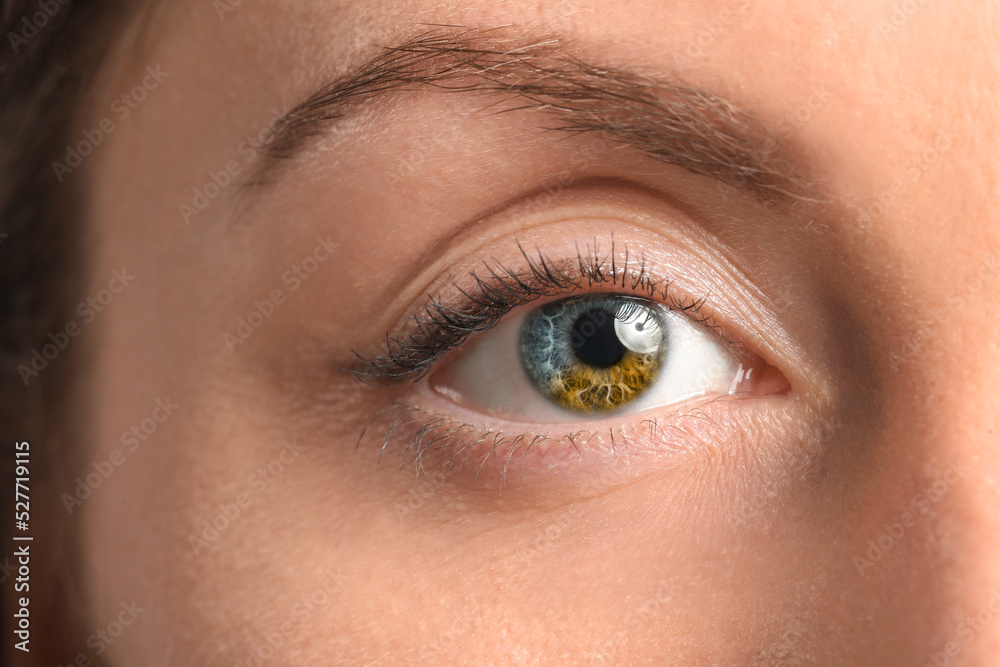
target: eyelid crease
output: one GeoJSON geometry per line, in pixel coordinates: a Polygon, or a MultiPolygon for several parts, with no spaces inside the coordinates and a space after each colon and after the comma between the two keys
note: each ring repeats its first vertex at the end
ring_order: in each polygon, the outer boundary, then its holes
{"type": "Polygon", "coordinates": [[[410,317],[411,332],[393,337],[387,333],[384,354],[369,359],[353,350],[359,365],[348,370],[368,385],[420,380],[443,355],[462,344],[473,334],[493,328],[512,310],[543,297],[571,294],[583,289],[603,285],[612,285],[658,298],[673,311],[685,312],[694,322],[716,329],[711,314],[705,311],[705,298],[687,300],[670,292],[670,279],[657,280],[649,273],[644,256],[636,268],[630,268],[628,247],[620,261],[613,239],[609,255],[602,254],[596,242],[585,251],[577,246],[577,259],[554,263],[536,246],[534,258],[518,241],[517,246],[528,268],[520,273],[497,263],[494,267],[484,259],[487,278],[470,271],[474,294],[454,281],[452,286],[465,302],[464,308],[445,304],[438,298],[431,297],[423,312],[410,317]]]}

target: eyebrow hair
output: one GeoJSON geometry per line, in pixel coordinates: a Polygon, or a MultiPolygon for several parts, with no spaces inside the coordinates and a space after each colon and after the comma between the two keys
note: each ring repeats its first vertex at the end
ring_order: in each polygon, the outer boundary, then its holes
{"type": "Polygon", "coordinates": [[[434,89],[454,93],[494,93],[515,104],[498,107],[497,113],[526,109],[545,111],[555,122],[548,130],[577,134],[599,132],[654,159],[753,193],[766,200],[780,197],[815,200],[790,149],[753,116],[733,103],[678,81],[657,79],[625,68],[603,67],[578,58],[556,37],[526,41],[510,35],[509,27],[481,29],[452,26],[435,26],[382,51],[353,71],[320,88],[273,124],[258,152],[263,158],[250,181],[251,186],[266,183],[264,175],[279,161],[293,157],[309,139],[326,133],[331,124],[343,119],[364,103],[392,93],[422,89],[434,89]]]}

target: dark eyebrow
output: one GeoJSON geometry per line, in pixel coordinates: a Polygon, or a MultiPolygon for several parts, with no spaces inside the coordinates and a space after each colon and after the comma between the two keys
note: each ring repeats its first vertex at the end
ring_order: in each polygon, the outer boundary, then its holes
{"type": "Polygon", "coordinates": [[[325,133],[331,125],[371,99],[398,92],[428,88],[455,93],[493,93],[508,103],[489,105],[499,112],[526,109],[540,110],[550,115],[555,123],[547,129],[575,134],[599,131],[612,140],[632,147],[652,158],[751,192],[763,198],[814,199],[788,147],[749,113],[730,102],[679,81],[662,80],[623,68],[603,67],[578,58],[557,38],[526,40],[510,35],[510,27],[487,29],[435,26],[382,51],[353,71],[322,87],[275,122],[258,152],[263,156],[249,183],[260,185],[277,162],[294,156],[309,139],[325,133]]]}

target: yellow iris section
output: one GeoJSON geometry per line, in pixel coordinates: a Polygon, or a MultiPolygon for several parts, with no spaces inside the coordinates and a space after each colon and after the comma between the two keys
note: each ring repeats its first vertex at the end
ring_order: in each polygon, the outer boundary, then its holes
{"type": "Polygon", "coordinates": [[[629,350],[616,365],[606,368],[597,368],[579,364],[572,368],[557,374],[548,389],[548,394],[555,402],[568,409],[580,412],[605,412],[614,410],[636,399],[656,378],[662,365],[658,354],[638,354],[629,350]]]}

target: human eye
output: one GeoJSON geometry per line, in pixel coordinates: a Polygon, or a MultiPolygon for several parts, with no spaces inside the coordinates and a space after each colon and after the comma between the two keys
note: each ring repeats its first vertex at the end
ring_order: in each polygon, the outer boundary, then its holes
{"type": "Polygon", "coordinates": [[[602,292],[553,299],[507,318],[454,360],[431,385],[460,402],[515,421],[562,422],[657,408],[707,394],[733,395],[741,388],[746,372],[729,346],[691,316],[697,317],[698,303],[671,308],[660,301],[619,292],[602,292]]]}
{"type": "Polygon", "coordinates": [[[488,255],[435,296],[430,296],[406,321],[399,333],[389,335],[382,355],[362,358],[355,372],[369,383],[411,385],[411,395],[379,430],[382,452],[402,446],[403,456],[425,467],[432,458],[443,462],[449,469],[498,470],[502,484],[512,469],[519,473],[584,466],[616,456],[634,457],[676,447],[676,435],[700,431],[709,438],[719,438],[719,416],[726,408],[712,404],[779,395],[788,390],[788,380],[744,343],[713,306],[709,286],[702,295],[673,281],[670,270],[650,260],[641,248],[609,238],[550,250],[513,241],[516,248],[504,262],[488,255]]]}

